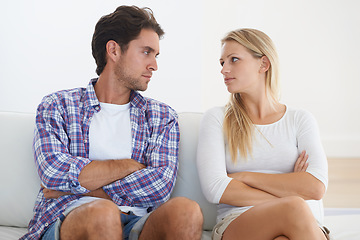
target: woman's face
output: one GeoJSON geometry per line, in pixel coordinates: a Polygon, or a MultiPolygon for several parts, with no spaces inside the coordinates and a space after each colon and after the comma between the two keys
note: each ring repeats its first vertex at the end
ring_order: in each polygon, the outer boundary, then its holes
{"type": "Polygon", "coordinates": [[[224,81],[227,88],[230,93],[250,93],[257,90],[259,88],[259,84],[264,84],[264,79],[261,69],[261,58],[255,58],[245,47],[238,43],[234,41],[226,41],[222,47],[220,62],[222,66],[221,72],[224,77],[224,81]]]}

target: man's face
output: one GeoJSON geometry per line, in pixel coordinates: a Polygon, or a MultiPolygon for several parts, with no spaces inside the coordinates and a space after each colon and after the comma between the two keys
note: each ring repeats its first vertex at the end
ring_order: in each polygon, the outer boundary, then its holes
{"type": "Polygon", "coordinates": [[[128,48],[125,52],[121,54],[119,61],[117,61],[115,70],[115,74],[118,79],[122,85],[130,90],[134,90],[145,91],[152,76],[152,72],[157,70],[157,63],[156,58],[159,53],[159,37],[156,32],[150,29],[142,29],[138,37],[135,39],[129,42],[128,48]]]}

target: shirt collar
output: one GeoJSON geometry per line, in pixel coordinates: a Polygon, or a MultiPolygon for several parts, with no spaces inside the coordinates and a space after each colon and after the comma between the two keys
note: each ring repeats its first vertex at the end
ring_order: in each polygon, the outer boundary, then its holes
{"type": "Polygon", "coordinates": [[[145,98],[139,93],[136,91],[132,91],[130,95],[130,102],[132,106],[141,109],[143,111],[147,110],[146,109],[147,102],[145,98]]]}
{"type": "MultiPolygon", "coordinates": [[[[95,91],[94,86],[98,80],[98,78],[94,78],[90,80],[90,81],[83,96],[84,107],[95,107],[100,105],[100,103],[97,98],[95,91]]],[[[130,102],[132,107],[135,107],[140,109],[144,111],[146,110],[147,101],[146,100],[141,94],[136,91],[131,91],[130,98],[130,102]]]]}
{"type": "Polygon", "coordinates": [[[97,98],[95,91],[94,86],[96,83],[98,79],[99,78],[94,78],[93,80],[92,78],[87,86],[85,91],[82,97],[83,98],[82,101],[84,104],[84,106],[85,108],[90,107],[95,107],[100,105],[100,104],[97,98]]]}

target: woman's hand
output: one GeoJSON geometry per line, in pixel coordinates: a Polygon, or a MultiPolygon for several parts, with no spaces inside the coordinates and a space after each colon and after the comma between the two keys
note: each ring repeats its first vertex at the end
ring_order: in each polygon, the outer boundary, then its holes
{"type": "Polygon", "coordinates": [[[305,149],[300,155],[295,164],[294,168],[294,172],[304,172],[306,171],[309,164],[307,161],[309,156],[307,155],[305,149]]]}

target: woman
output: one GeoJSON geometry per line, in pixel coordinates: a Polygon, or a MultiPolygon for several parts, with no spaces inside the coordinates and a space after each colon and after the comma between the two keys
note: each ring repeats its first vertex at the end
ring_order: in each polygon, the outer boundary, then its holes
{"type": "Polygon", "coordinates": [[[202,121],[199,139],[197,163],[202,187],[205,196],[210,202],[218,204],[217,224],[213,231],[213,239],[278,239],[329,239],[328,230],[322,226],[323,216],[323,208],[321,200],[326,190],[328,182],[327,160],[321,144],[316,121],[311,114],[305,111],[291,108],[279,102],[278,93],[278,57],[271,39],[263,32],[253,29],[240,29],[229,33],[222,41],[222,49],[220,61],[225,84],[231,95],[229,102],[225,107],[216,107],[206,112],[202,121]]]}

